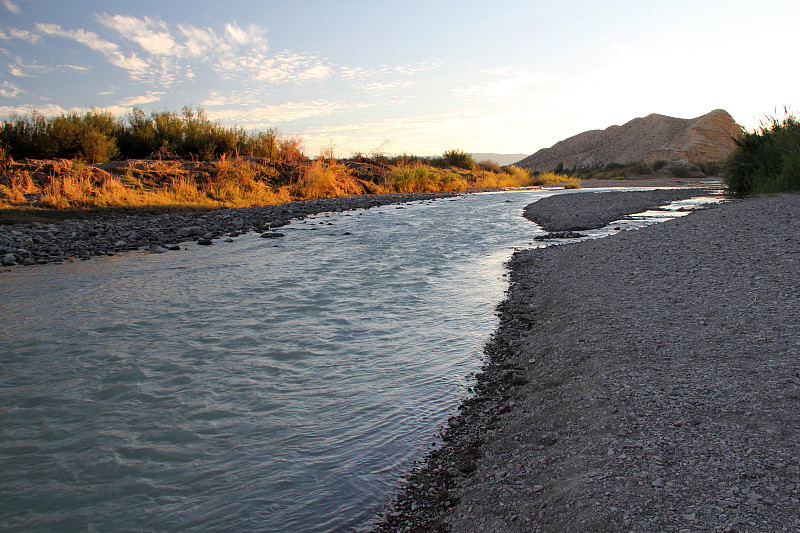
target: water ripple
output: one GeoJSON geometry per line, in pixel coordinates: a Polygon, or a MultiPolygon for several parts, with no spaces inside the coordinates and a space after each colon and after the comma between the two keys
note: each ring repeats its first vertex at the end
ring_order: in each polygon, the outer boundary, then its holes
{"type": "Polygon", "coordinates": [[[287,225],[282,243],[268,243],[254,235],[174,254],[129,254],[109,259],[8,272],[0,279],[0,511],[0,528],[6,531],[211,530],[316,531],[365,528],[414,459],[419,459],[468,386],[467,374],[479,368],[483,345],[496,324],[493,312],[504,292],[503,265],[514,247],[523,247],[539,230],[521,218],[522,207],[546,193],[529,191],[471,196],[361,212],[320,216],[287,225]]]}

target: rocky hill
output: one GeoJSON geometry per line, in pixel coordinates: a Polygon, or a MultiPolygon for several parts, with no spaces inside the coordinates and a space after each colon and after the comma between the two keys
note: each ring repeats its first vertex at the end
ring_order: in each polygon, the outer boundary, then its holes
{"type": "Polygon", "coordinates": [[[604,130],[587,131],[559,142],[550,148],[542,149],[520,161],[517,165],[531,170],[542,171],[554,170],[561,162],[565,168],[591,168],[614,162],[623,164],[637,162],[651,163],[661,160],[669,162],[682,162],[698,164],[723,161],[734,147],[732,138],[741,134],[742,129],[726,111],[719,109],[693,119],[683,119],[656,114],[634,119],[621,126],[612,126],[604,130]]]}

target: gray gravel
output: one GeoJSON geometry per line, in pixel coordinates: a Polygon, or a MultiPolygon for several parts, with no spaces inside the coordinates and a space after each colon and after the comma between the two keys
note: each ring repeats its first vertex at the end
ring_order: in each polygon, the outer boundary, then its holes
{"type": "Polygon", "coordinates": [[[414,193],[406,194],[370,195],[299,202],[272,206],[152,215],[117,215],[112,217],[71,220],[50,224],[33,223],[9,226],[0,224],[0,266],[24,265],[28,266],[110,255],[136,250],[143,250],[159,253],[180,249],[180,243],[193,243],[209,245],[222,238],[233,238],[252,231],[261,232],[266,237],[280,237],[279,232],[270,231],[291,221],[322,212],[333,212],[369,208],[377,206],[454,195],[454,193],[414,193]]]}
{"type": "MultiPolygon", "coordinates": [[[[431,454],[425,467],[410,474],[406,492],[378,529],[384,531],[800,531],[800,277],[800,195],[781,195],[728,203],[671,221],[593,241],[519,252],[511,261],[512,281],[507,300],[498,308],[502,324],[486,348],[489,361],[478,378],[474,393],[444,432],[445,445],[431,454]]],[[[598,198],[580,194],[573,197],[591,203],[598,198]]]]}
{"type": "Polygon", "coordinates": [[[660,189],[632,192],[585,192],[552,196],[538,201],[526,207],[523,215],[528,219],[535,222],[548,232],[576,231],[601,228],[612,222],[630,214],[657,208],[671,202],[708,194],[713,189],[682,188],[684,189],[660,189]],[[586,195],[599,195],[589,197],[586,195]]]}

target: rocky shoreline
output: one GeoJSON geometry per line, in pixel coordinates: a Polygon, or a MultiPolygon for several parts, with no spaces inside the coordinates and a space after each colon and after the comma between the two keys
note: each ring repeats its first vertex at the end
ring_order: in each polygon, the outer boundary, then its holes
{"type": "Polygon", "coordinates": [[[5,266],[57,263],[78,259],[87,260],[93,257],[114,255],[135,250],[142,250],[159,253],[180,249],[180,243],[193,242],[202,245],[211,245],[216,239],[231,238],[254,231],[276,238],[280,234],[271,230],[285,225],[289,222],[322,212],[337,212],[371,208],[383,205],[454,196],[454,192],[374,195],[369,195],[307,201],[259,207],[171,213],[159,215],[116,215],[112,217],[65,221],[49,224],[34,223],[13,225],[0,225],[0,265],[5,266]]]}
{"type": "MultiPolygon", "coordinates": [[[[511,262],[511,286],[506,300],[499,306],[500,326],[486,347],[487,362],[477,378],[474,392],[443,432],[444,445],[430,452],[424,465],[408,475],[405,489],[376,531],[797,531],[800,526],[800,350],[797,319],[800,314],[800,238],[795,230],[800,219],[800,195],[782,195],[729,203],[643,229],[575,244],[517,252],[511,262]]],[[[568,202],[582,201],[581,211],[601,210],[597,195],[580,194],[548,198],[550,212],[569,212],[555,198],[568,202]]]]}

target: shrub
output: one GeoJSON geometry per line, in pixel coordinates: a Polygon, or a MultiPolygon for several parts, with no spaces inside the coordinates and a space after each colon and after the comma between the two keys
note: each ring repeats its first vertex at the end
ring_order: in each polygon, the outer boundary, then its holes
{"type": "Polygon", "coordinates": [[[567,188],[580,188],[580,179],[576,177],[572,177],[567,175],[554,173],[555,172],[545,172],[533,177],[532,182],[535,185],[561,185],[567,188]]]}
{"type": "Polygon", "coordinates": [[[288,163],[297,163],[306,159],[302,151],[302,141],[297,135],[280,139],[277,145],[278,159],[283,162],[288,163]]]}
{"type": "Polygon", "coordinates": [[[477,164],[479,169],[488,171],[501,174],[502,170],[499,164],[494,161],[490,160],[484,160],[477,164]]]}
{"type": "Polygon", "coordinates": [[[726,185],[731,193],[740,197],[758,193],[772,193],[795,190],[800,190],[800,122],[787,111],[782,121],[772,117],[756,131],[747,133],[741,137],[734,140],[736,146],[724,164],[722,174],[726,185]]]}
{"type": "Polygon", "coordinates": [[[468,170],[474,170],[477,165],[471,154],[455,149],[444,152],[442,157],[445,165],[468,170]]]}
{"type": "Polygon", "coordinates": [[[688,165],[678,164],[673,167],[672,171],[672,175],[677,178],[688,178],[690,174],[688,165]]]}

